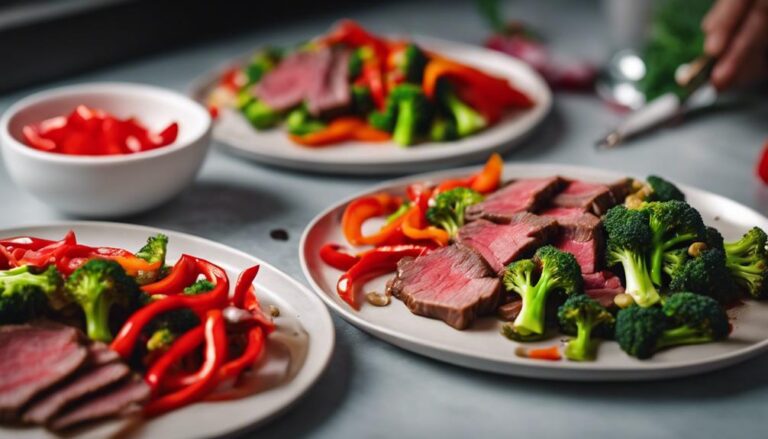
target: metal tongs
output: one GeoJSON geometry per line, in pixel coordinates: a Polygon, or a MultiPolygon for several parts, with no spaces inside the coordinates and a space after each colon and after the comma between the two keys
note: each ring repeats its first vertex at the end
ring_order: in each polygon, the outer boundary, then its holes
{"type": "Polygon", "coordinates": [[[693,61],[686,66],[681,66],[676,75],[676,82],[682,89],[676,93],[670,92],[660,96],[629,115],[617,127],[596,143],[597,148],[612,148],[630,139],[653,130],[666,122],[679,116],[692,108],[698,108],[712,104],[716,98],[716,91],[709,83],[711,72],[716,60],[713,56],[703,56],[693,61]]]}

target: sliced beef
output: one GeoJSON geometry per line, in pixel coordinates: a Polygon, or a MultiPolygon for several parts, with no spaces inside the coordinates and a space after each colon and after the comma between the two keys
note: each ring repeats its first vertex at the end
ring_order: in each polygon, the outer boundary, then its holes
{"type": "Polygon", "coordinates": [[[89,356],[88,361],[89,365],[103,365],[120,360],[120,356],[115,351],[111,349],[105,344],[101,342],[93,342],[88,347],[89,356]]]}
{"type": "Polygon", "coordinates": [[[119,381],[129,375],[130,369],[124,364],[120,362],[109,362],[105,364],[87,367],[62,386],[58,386],[36,401],[24,412],[23,418],[24,422],[38,424],[47,424],[53,416],[69,404],[119,381]]]}
{"type": "Polygon", "coordinates": [[[467,208],[466,216],[468,221],[476,220],[481,218],[496,222],[508,222],[512,216],[520,212],[537,210],[547,204],[552,198],[563,186],[565,182],[561,177],[550,177],[552,178],[531,179],[519,180],[511,183],[489,196],[482,202],[467,208]]]}
{"type": "Polygon", "coordinates": [[[623,204],[625,199],[632,191],[634,180],[630,178],[624,178],[607,185],[610,189],[615,201],[615,204],[623,204]]]}
{"type": "Polygon", "coordinates": [[[603,215],[609,208],[614,206],[616,202],[610,188],[607,185],[580,181],[571,181],[552,201],[552,205],[556,207],[575,208],[579,208],[597,215],[603,215]]]}
{"type": "Polygon", "coordinates": [[[350,101],[350,92],[347,75],[349,52],[325,47],[310,51],[298,51],[284,58],[276,68],[266,74],[256,86],[252,89],[252,93],[269,106],[280,111],[289,109],[306,101],[308,110],[316,115],[322,112],[336,109],[348,105],[350,101]]]}
{"type": "Polygon", "coordinates": [[[85,400],[66,410],[51,421],[47,426],[53,430],[60,431],[86,422],[122,414],[126,411],[146,401],[150,395],[150,388],[141,378],[133,377],[116,384],[93,397],[85,400]]]}
{"type": "Polygon", "coordinates": [[[522,300],[520,296],[516,295],[513,299],[508,302],[503,304],[498,307],[497,312],[498,316],[503,320],[508,321],[513,321],[516,319],[522,308],[522,300]]]}
{"type": "Polygon", "coordinates": [[[581,268],[582,273],[593,273],[601,266],[604,240],[600,219],[591,213],[585,212],[580,208],[576,207],[567,208],[557,207],[541,211],[542,216],[554,219],[560,227],[560,234],[553,244],[561,250],[571,253],[575,256],[581,268]]]}
{"type": "Polygon", "coordinates": [[[388,284],[388,291],[403,302],[413,314],[444,320],[449,325],[457,329],[465,329],[479,316],[494,311],[499,301],[501,282],[477,253],[462,245],[450,245],[416,258],[405,258],[399,262],[396,276],[388,284]]]}
{"type": "Polygon", "coordinates": [[[79,331],[71,327],[47,322],[21,325],[8,325],[0,326],[0,406],[0,420],[11,421],[17,419],[20,411],[33,397],[69,376],[85,362],[88,356],[88,351],[81,343],[79,331]]]}
{"type": "Polygon", "coordinates": [[[507,264],[529,254],[556,235],[557,229],[557,224],[555,220],[525,212],[510,216],[508,224],[498,224],[482,219],[467,224],[460,229],[457,237],[458,241],[478,252],[488,263],[496,273],[501,273],[507,264]]]}
{"type": "Polygon", "coordinates": [[[595,273],[587,274],[583,274],[585,295],[586,294],[599,302],[606,307],[613,307],[615,295],[621,294],[625,291],[621,283],[620,278],[609,271],[601,271],[595,273]]]}

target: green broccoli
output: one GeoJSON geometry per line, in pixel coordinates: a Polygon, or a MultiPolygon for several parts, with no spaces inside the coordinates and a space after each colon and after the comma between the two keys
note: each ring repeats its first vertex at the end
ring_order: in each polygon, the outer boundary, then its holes
{"type": "Polygon", "coordinates": [[[29,266],[23,266],[3,271],[0,271],[0,324],[22,323],[43,315],[49,308],[49,303],[57,300],[62,282],[61,277],[55,266],[51,265],[44,271],[38,274],[34,273],[29,266]]]}
{"type": "Polygon", "coordinates": [[[702,218],[698,211],[683,201],[671,200],[673,201],[645,203],[641,210],[648,213],[651,236],[650,271],[652,280],[656,286],[662,286],[662,277],[664,257],[664,252],[683,246],[688,247],[691,243],[705,239],[706,231],[702,218]]]}
{"type": "Polygon", "coordinates": [[[540,338],[545,332],[546,309],[548,298],[556,292],[561,292],[567,296],[582,294],[583,290],[581,271],[578,263],[572,254],[561,251],[550,245],[538,249],[532,259],[519,260],[508,265],[504,273],[503,282],[507,290],[519,294],[522,299],[522,307],[515,321],[503,329],[505,335],[511,338],[521,340],[530,340],[540,338]]]}
{"type": "Polygon", "coordinates": [[[438,116],[433,119],[430,131],[430,140],[437,142],[452,141],[458,139],[458,134],[456,124],[453,119],[446,117],[442,117],[438,116]]]}
{"type": "Polygon", "coordinates": [[[670,201],[674,200],[681,201],[685,201],[685,196],[676,185],[658,176],[649,175],[646,180],[652,191],[650,195],[647,199],[647,201],[670,201]]]}
{"type": "Polygon", "coordinates": [[[468,136],[482,130],[488,126],[489,122],[484,116],[457,97],[452,87],[444,82],[438,83],[437,94],[437,100],[443,105],[454,121],[456,125],[456,131],[459,138],[468,136]]]}
{"type": "Polygon", "coordinates": [[[384,109],[381,111],[372,111],[368,118],[368,123],[373,127],[380,130],[389,132],[393,132],[397,119],[397,113],[398,105],[396,101],[392,99],[387,99],[384,109]]]}
{"type": "Polygon", "coordinates": [[[323,130],[327,125],[318,119],[313,117],[303,104],[289,112],[286,121],[286,126],[289,133],[296,135],[302,136],[323,130]]]}
{"type": "Polygon", "coordinates": [[[759,299],[768,297],[768,251],[766,247],[768,237],[762,229],[755,227],[750,230],[737,241],[724,244],[726,265],[736,283],[751,296],[759,299]]]}
{"type": "Polygon", "coordinates": [[[483,196],[479,193],[471,189],[462,187],[458,187],[438,194],[434,201],[434,205],[429,208],[426,213],[426,217],[429,223],[442,228],[449,233],[452,237],[456,235],[460,227],[464,225],[465,220],[464,215],[466,208],[483,200],[483,196]]]}
{"type": "Polygon", "coordinates": [[[206,279],[200,279],[188,287],[184,288],[183,293],[185,295],[195,295],[211,291],[215,286],[214,284],[206,279]]]}
{"type": "Polygon", "coordinates": [[[652,243],[652,233],[649,224],[649,216],[647,211],[632,210],[620,205],[610,209],[605,216],[603,223],[607,236],[606,262],[610,266],[621,264],[623,268],[625,277],[625,290],[640,307],[649,307],[659,302],[660,296],[652,281],[648,265],[648,259],[652,243]]]}
{"type": "Polygon", "coordinates": [[[649,358],[659,350],[669,347],[710,342],[727,338],[729,325],[726,313],[714,299],[688,292],[681,292],[669,296],[662,307],[645,308],[631,307],[620,311],[616,320],[615,337],[622,350],[632,356],[642,359],[649,358]]]}
{"type": "Polygon", "coordinates": [[[688,260],[677,272],[673,273],[669,285],[670,291],[687,291],[702,295],[711,297],[721,303],[726,304],[731,302],[735,299],[738,292],[738,287],[734,282],[726,265],[725,255],[718,249],[712,249],[701,252],[699,256],[688,260]]]}
{"type": "Polygon", "coordinates": [[[72,301],[78,304],[83,311],[85,316],[87,336],[93,340],[108,342],[112,339],[110,320],[110,312],[115,304],[130,311],[136,308],[139,304],[142,294],[136,281],[125,273],[124,269],[115,261],[100,259],[93,259],[86,262],[71,274],[64,284],[64,292],[72,301]]]}
{"type": "Polygon", "coordinates": [[[421,84],[425,67],[429,60],[424,51],[415,44],[411,43],[402,50],[394,53],[394,63],[395,67],[402,75],[406,82],[417,84],[421,84]]]}
{"type": "Polygon", "coordinates": [[[373,50],[368,46],[363,46],[357,48],[350,53],[348,64],[348,77],[353,80],[358,77],[359,77],[362,72],[363,65],[365,61],[373,56],[373,50]]]}
{"type": "Polygon", "coordinates": [[[415,143],[420,135],[425,133],[428,127],[431,113],[430,103],[423,92],[421,86],[412,84],[400,84],[391,90],[388,100],[394,102],[396,106],[396,112],[395,123],[392,131],[393,135],[391,139],[400,145],[405,146],[411,145],[415,143]]]}
{"type": "Polygon", "coordinates": [[[713,227],[707,227],[706,232],[705,243],[708,249],[719,249],[725,253],[724,241],[723,237],[718,230],[713,227]]]}
{"type": "Polygon", "coordinates": [[[353,112],[361,116],[369,114],[374,108],[373,98],[369,88],[363,85],[352,85],[350,90],[352,102],[351,106],[353,112]]]}
{"type": "Polygon", "coordinates": [[[408,212],[411,206],[411,201],[405,201],[399,206],[397,210],[389,215],[385,220],[386,224],[390,224],[408,212]]]}
{"type": "Polygon", "coordinates": [[[558,320],[563,333],[577,336],[567,343],[564,353],[567,358],[573,361],[591,361],[596,358],[597,342],[593,336],[611,336],[615,319],[612,314],[596,301],[588,296],[582,294],[569,297],[563,305],[558,309],[558,320]]]}
{"type": "MultiPolygon", "coordinates": [[[[144,330],[145,338],[147,339],[146,346],[148,352],[163,351],[167,349],[179,336],[200,324],[200,320],[192,310],[184,308],[171,311],[162,314],[151,321],[144,330]]],[[[188,295],[196,295],[211,291],[215,285],[206,279],[202,279],[197,281],[193,284],[185,288],[183,294],[188,295]]]]}
{"type": "Polygon", "coordinates": [[[688,249],[686,247],[681,249],[675,249],[665,252],[663,256],[663,271],[671,278],[680,270],[681,270],[689,259],[688,249]]]}
{"type": "Polygon", "coordinates": [[[136,281],[141,285],[147,284],[158,280],[163,266],[164,266],[167,253],[168,237],[162,234],[158,234],[155,236],[149,237],[146,244],[135,254],[138,257],[145,260],[150,263],[154,263],[159,262],[161,269],[155,270],[151,272],[139,272],[137,276],[136,281]]]}
{"type": "Polygon", "coordinates": [[[278,124],[282,117],[281,113],[273,109],[261,100],[255,99],[242,109],[244,115],[254,128],[258,130],[263,130],[271,128],[278,124]]]}
{"type": "Polygon", "coordinates": [[[248,66],[246,67],[245,72],[248,79],[248,85],[252,85],[259,82],[265,74],[275,68],[279,63],[282,56],[282,51],[274,48],[267,48],[258,52],[252,57],[248,66]]]}

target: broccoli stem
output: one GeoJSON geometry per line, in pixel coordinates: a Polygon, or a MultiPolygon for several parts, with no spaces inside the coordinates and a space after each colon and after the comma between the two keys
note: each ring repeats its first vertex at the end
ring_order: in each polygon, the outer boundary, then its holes
{"type": "Polygon", "coordinates": [[[639,306],[644,307],[650,307],[660,301],[660,295],[656,289],[647,269],[646,262],[642,256],[626,250],[619,254],[617,259],[620,261],[624,270],[626,281],[625,292],[630,295],[639,306]]]}
{"type": "Polygon", "coordinates": [[[112,341],[112,335],[109,329],[109,313],[111,304],[106,298],[100,297],[93,301],[83,305],[83,309],[86,321],[86,329],[88,337],[93,340],[107,342],[112,341]]]}
{"type": "Polygon", "coordinates": [[[399,145],[405,147],[411,145],[416,141],[415,137],[416,130],[415,123],[417,116],[414,102],[409,100],[403,100],[398,106],[398,114],[396,123],[393,134],[393,140],[399,145]]]}
{"type": "Polygon", "coordinates": [[[691,233],[678,235],[669,240],[662,242],[663,238],[662,233],[657,233],[654,237],[655,244],[651,253],[651,278],[654,284],[658,286],[664,285],[662,276],[664,263],[664,253],[682,243],[685,243],[696,239],[698,235],[691,233]]]}
{"type": "Polygon", "coordinates": [[[662,335],[657,342],[657,348],[660,349],[667,347],[692,344],[698,344],[711,342],[713,339],[711,336],[703,335],[697,330],[684,325],[679,327],[664,331],[662,335]]]}
{"type": "Polygon", "coordinates": [[[483,129],[487,124],[486,120],[477,112],[459,99],[453,92],[446,94],[444,98],[445,104],[451,112],[456,122],[458,137],[465,137],[483,129]]]}
{"type": "Polygon", "coordinates": [[[564,353],[567,358],[573,361],[590,361],[595,360],[597,344],[591,337],[592,329],[594,325],[592,321],[579,321],[576,323],[577,329],[577,333],[576,338],[569,340],[566,346],[564,353]]]}
{"type": "Polygon", "coordinates": [[[544,334],[544,326],[546,306],[545,306],[549,288],[550,275],[546,270],[543,271],[539,280],[535,286],[526,283],[521,294],[522,300],[522,306],[520,312],[514,322],[513,326],[516,332],[523,336],[544,334]]]}

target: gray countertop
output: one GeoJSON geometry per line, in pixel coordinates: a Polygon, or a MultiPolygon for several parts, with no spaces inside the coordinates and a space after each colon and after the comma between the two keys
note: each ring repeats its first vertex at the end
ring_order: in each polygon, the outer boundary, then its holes
{"type": "MultiPolygon", "coordinates": [[[[765,437],[765,420],[768,416],[768,355],[716,373],[666,382],[597,384],[550,382],[493,375],[455,367],[406,352],[369,336],[334,316],[337,333],[337,348],[327,372],[294,408],[252,436],[345,438],[352,437],[612,437],[635,438],[664,437],[765,437]]],[[[592,143],[621,117],[591,95],[556,94],[554,111],[524,146],[504,156],[508,162],[546,162],[588,165],[642,175],[652,172],[730,197],[763,212],[768,212],[768,190],[755,179],[753,170],[756,157],[768,137],[768,102],[764,95],[746,99],[694,119],[674,130],[664,130],[615,151],[597,153],[592,143]]],[[[299,267],[298,242],[303,228],[317,212],[339,199],[377,183],[379,179],[310,175],[269,168],[235,158],[213,149],[196,183],[176,200],[156,210],[123,221],[183,231],[209,238],[264,258],[306,284],[299,267]],[[291,233],[288,242],[271,240],[269,231],[281,227],[291,233]]],[[[74,78],[66,82],[103,81],[136,81],[182,90],[201,72],[264,43],[290,43],[323,32],[339,14],[257,30],[237,38],[165,54],[74,78]]],[[[379,31],[424,34],[474,43],[481,42],[488,30],[475,13],[472,2],[398,2],[350,10],[348,15],[379,31]]],[[[599,9],[593,2],[528,2],[512,2],[507,12],[538,25],[558,49],[599,60],[607,53],[606,32],[599,9]]],[[[60,215],[15,189],[4,169],[0,171],[0,197],[11,202],[0,217],[0,228],[61,219],[60,215]]],[[[0,111],[33,90],[0,97],[0,111]]]]}

